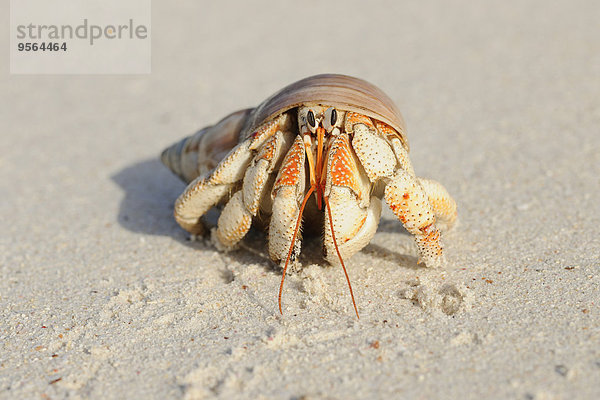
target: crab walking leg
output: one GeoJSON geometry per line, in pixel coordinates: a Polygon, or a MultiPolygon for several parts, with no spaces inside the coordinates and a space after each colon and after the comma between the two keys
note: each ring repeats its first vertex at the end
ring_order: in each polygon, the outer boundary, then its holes
{"type": "Polygon", "coordinates": [[[230,184],[224,185],[216,185],[210,183],[210,179],[200,176],[190,183],[185,190],[176,201],[174,209],[174,216],[177,223],[184,229],[194,235],[203,235],[207,232],[200,218],[213,206],[226,196],[231,186],[230,184]]]}
{"type": "Polygon", "coordinates": [[[404,171],[408,172],[411,176],[415,177],[415,173],[411,162],[409,158],[407,149],[403,146],[400,140],[396,136],[389,139],[392,145],[393,150],[396,157],[399,165],[404,171]]]}
{"type": "Polygon", "coordinates": [[[437,221],[436,223],[443,231],[450,229],[454,224],[457,218],[457,206],[455,201],[449,194],[443,185],[436,181],[430,179],[418,178],[418,180],[428,197],[429,202],[433,209],[437,221]]]}
{"type": "Polygon", "coordinates": [[[284,159],[273,187],[272,195],[273,199],[272,214],[269,230],[269,241],[268,245],[270,257],[277,262],[285,262],[291,245],[294,246],[292,257],[299,255],[301,240],[294,233],[297,224],[301,204],[305,194],[305,162],[306,156],[304,143],[302,137],[298,135],[284,159]]]}
{"type": "Polygon", "coordinates": [[[234,194],[223,210],[218,221],[217,228],[211,238],[216,247],[223,251],[231,250],[247,233],[252,223],[252,217],[256,216],[261,200],[265,195],[265,190],[269,175],[283,156],[285,144],[291,142],[290,134],[285,135],[279,131],[266,141],[252,161],[244,176],[243,188],[234,194]]]}
{"type": "Polygon", "coordinates": [[[396,168],[397,160],[395,154],[385,138],[378,135],[377,131],[370,118],[360,114],[349,112],[346,117],[345,126],[346,132],[353,134],[352,145],[358,157],[370,180],[374,183],[379,179],[383,177],[389,177],[393,175],[396,168]]]}
{"type": "Polygon", "coordinates": [[[270,175],[277,171],[285,155],[289,150],[294,140],[295,135],[290,132],[285,132],[278,131],[275,135],[270,138],[266,142],[261,148],[248,169],[245,174],[243,182],[243,198],[245,207],[252,216],[256,216],[262,201],[270,200],[270,193],[267,192],[268,189],[267,184],[270,175]]]}
{"type": "Polygon", "coordinates": [[[259,147],[283,125],[288,123],[281,118],[265,124],[258,129],[254,135],[237,146],[219,163],[208,177],[203,175],[192,181],[176,201],[174,212],[175,219],[182,228],[195,235],[204,234],[205,229],[200,219],[209,209],[228,196],[233,185],[242,180],[245,172],[253,157],[253,150],[259,147]]]}
{"type": "Polygon", "coordinates": [[[397,131],[388,125],[380,121],[375,121],[375,126],[377,130],[381,136],[387,138],[392,147],[395,156],[397,160],[399,165],[403,170],[407,171],[410,175],[415,176],[414,170],[411,162],[408,155],[408,150],[402,142],[399,135],[397,131]]]}
{"type": "Polygon", "coordinates": [[[252,221],[252,215],[245,209],[243,202],[243,194],[241,190],[232,196],[225,206],[219,218],[217,230],[213,230],[213,234],[211,240],[217,249],[221,251],[229,251],[244,237],[250,228],[252,221]]]}
{"type": "Polygon", "coordinates": [[[349,140],[348,134],[342,133],[333,137],[327,160],[327,175],[325,184],[324,195],[328,200],[332,216],[331,220],[325,215],[324,244],[325,257],[331,264],[339,264],[333,240],[333,234],[337,240],[337,244],[341,257],[347,259],[362,249],[370,240],[375,233],[381,210],[380,203],[377,199],[372,205],[371,203],[369,178],[358,167],[359,162],[353,152],[349,140]]]}
{"type": "Polygon", "coordinates": [[[422,260],[429,267],[438,267],[444,264],[443,250],[440,240],[440,233],[435,224],[436,221],[434,211],[429,202],[428,197],[418,181],[406,171],[399,169],[385,188],[385,199],[394,213],[400,220],[408,231],[415,236],[415,240],[422,260]]]}

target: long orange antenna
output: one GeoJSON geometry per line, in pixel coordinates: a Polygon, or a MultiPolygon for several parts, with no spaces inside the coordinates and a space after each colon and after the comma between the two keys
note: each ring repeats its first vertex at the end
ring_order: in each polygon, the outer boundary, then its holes
{"type": "Polygon", "coordinates": [[[335,236],[333,225],[332,217],[329,204],[328,197],[324,197],[329,219],[331,232],[334,245],[336,251],[339,259],[343,268],[344,273],[348,284],[352,300],[353,305],[358,319],[360,319],[359,315],[353,294],[353,291],[345,265],[340,253],[335,236]]]}
{"type": "MultiPolygon", "coordinates": [[[[317,130],[317,154],[316,171],[317,175],[322,173],[323,159],[323,140],[325,129],[320,126],[317,130]]],[[[322,204],[321,199],[323,195],[320,184],[317,188],[317,205],[319,210],[323,209],[322,208],[322,204]]]]}
{"type": "Polygon", "coordinates": [[[315,185],[311,185],[310,189],[305,196],[301,205],[293,236],[286,260],[281,281],[278,299],[279,308],[280,314],[284,315],[282,314],[282,304],[281,300],[283,287],[287,269],[292,252],[295,246],[295,242],[297,234],[300,224],[303,212],[306,204],[310,196],[315,190],[315,185]]]}

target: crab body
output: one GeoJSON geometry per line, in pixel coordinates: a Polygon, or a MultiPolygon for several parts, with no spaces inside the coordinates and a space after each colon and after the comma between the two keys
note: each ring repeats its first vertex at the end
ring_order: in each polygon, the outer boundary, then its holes
{"type": "Polygon", "coordinates": [[[348,76],[327,74],[310,77],[289,85],[266,100],[256,108],[239,111],[226,117],[214,126],[208,127],[166,149],[161,157],[164,164],[189,184],[175,204],[175,220],[186,230],[195,235],[206,233],[201,217],[213,206],[224,204],[216,229],[212,231],[211,239],[220,250],[232,249],[245,235],[253,224],[268,228],[268,250],[272,259],[286,269],[289,261],[299,254],[301,242],[299,228],[301,224],[323,232],[324,257],[331,263],[342,263],[369,243],[375,233],[381,214],[381,203],[384,199],[395,214],[414,237],[422,260],[428,266],[440,266],[445,262],[438,226],[450,227],[456,219],[456,204],[442,185],[435,181],[417,178],[408,157],[408,146],[403,118],[392,101],[380,89],[362,80],[348,76]]]}

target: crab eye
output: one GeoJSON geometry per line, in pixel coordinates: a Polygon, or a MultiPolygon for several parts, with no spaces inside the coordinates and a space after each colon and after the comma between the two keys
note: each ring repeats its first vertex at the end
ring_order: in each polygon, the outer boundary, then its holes
{"type": "Polygon", "coordinates": [[[316,128],[316,122],[314,112],[311,110],[309,110],[307,114],[307,121],[310,129],[314,132],[314,131],[316,128]]]}
{"type": "Polygon", "coordinates": [[[332,109],[331,115],[330,118],[330,122],[332,126],[336,126],[335,125],[337,121],[337,113],[336,109],[332,109]]]}
{"type": "Polygon", "coordinates": [[[337,122],[338,115],[336,109],[332,107],[331,107],[326,110],[324,117],[323,123],[325,128],[328,132],[332,132],[331,131],[337,122]]]}

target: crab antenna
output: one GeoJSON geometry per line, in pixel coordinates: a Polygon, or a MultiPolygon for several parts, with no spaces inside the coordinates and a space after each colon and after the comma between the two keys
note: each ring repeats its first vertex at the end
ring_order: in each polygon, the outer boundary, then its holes
{"type": "Polygon", "coordinates": [[[308,191],[305,196],[301,205],[293,236],[286,260],[282,275],[282,279],[280,285],[278,300],[279,310],[281,315],[283,315],[281,302],[282,294],[283,287],[287,269],[291,256],[293,250],[295,246],[295,242],[296,238],[299,228],[303,212],[306,204],[310,196],[315,189],[315,185],[313,184],[308,191]]]}
{"type": "Polygon", "coordinates": [[[353,291],[345,265],[340,253],[335,236],[333,225],[332,217],[329,204],[328,197],[324,197],[325,202],[328,214],[332,236],[333,241],[335,249],[342,266],[346,279],[348,284],[353,305],[358,319],[360,319],[359,315],[353,294],[353,291]]]}
{"type": "MultiPolygon", "coordinates": [[[[325,129],[320,126],[317,130],[317,156],[316,169],[317,173],[322,173],[323,153],[323,140],[325,129]]],[[[319,210],[323,209],[322,208],[322,192],[320,184],[317,188],[317,205],[319,210]]]]}
{"type": "Polygon", "coordinates": [[[305,148],[305,151],[309,166],[309,170],[310,182],[311,186],[313,186],[317,180],[316,176],[315,165],[312,152],[312,142],[311,138],[309,134],[304,134],[303,139],[304,144],[305,148]]]}

